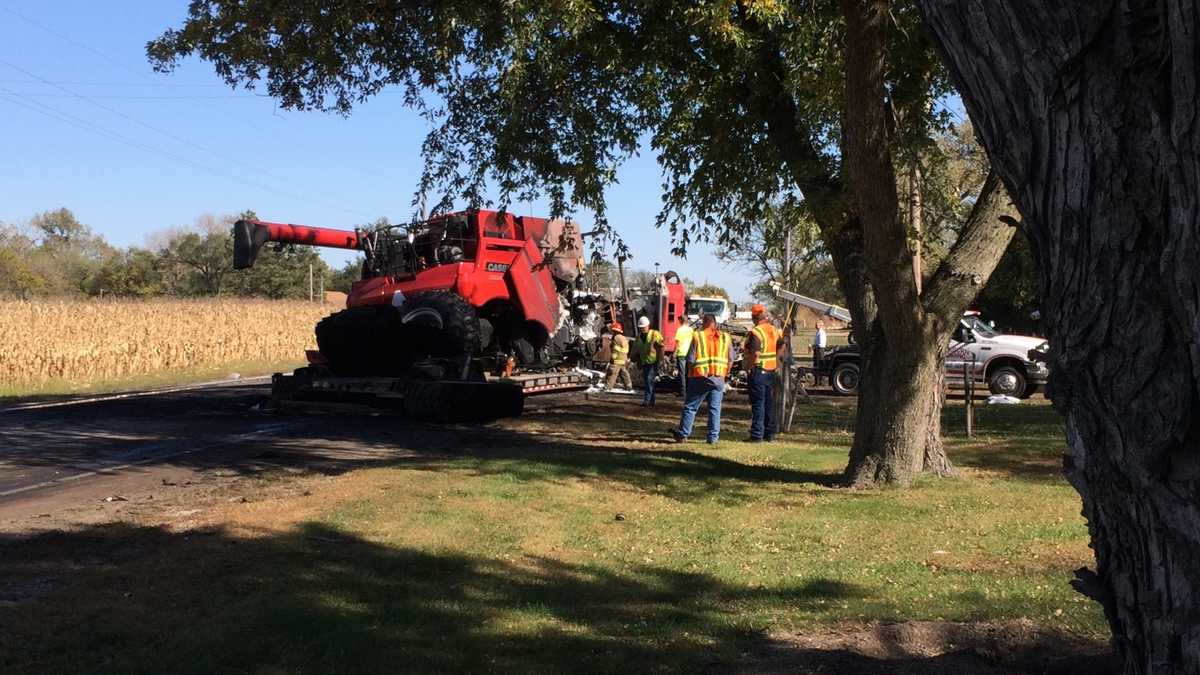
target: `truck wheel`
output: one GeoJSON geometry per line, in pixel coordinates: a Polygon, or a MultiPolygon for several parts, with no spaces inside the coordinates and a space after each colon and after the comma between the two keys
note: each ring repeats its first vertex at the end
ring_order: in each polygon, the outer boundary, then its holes
{"type": "Polygon", "coordinates": [[[477,354],[481,347],[481,330],[476,310],[460,296],[448,291],[431,291],[411,295],[399,310],[400,321],[405,329],[404,349],[410,362],[431,357],[452,357],[477,354]]]}
{"type": "Polygon", "coordinates": [[[1027,385],[1025,375],[1019,368],[1009,365],[1003,365],[993,370],[988,379],[989,391],[995,395],[1004,395],[1016,397],[1020,397],[1024,394],[1027,385]]]}
{"type": "Polygon", "coordinates": [[[853,395],[857,395],[859,389],[861,370],[859,364],[852,362],[843,362],[836,365],[833,370],[831,377],[831,386],[836,393],[849,396],[853,395]]]}

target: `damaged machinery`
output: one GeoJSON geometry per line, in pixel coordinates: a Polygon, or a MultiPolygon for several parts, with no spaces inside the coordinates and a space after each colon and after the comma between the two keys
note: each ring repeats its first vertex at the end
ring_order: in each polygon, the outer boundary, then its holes
{"type": "Polygon", "coordinates": [[[416,418],[440,421],[478,421],[520,415],[526,394],[586,388],[591,380],[577,368],[589,364],[600,347],[602,326],[623,314],[613,301],[586,289],[583,283],[583,244],[579,227],[573,221],[518,216],[484,209],[439,215],[418,223],[367,229],[342,230],[242,219],[234,227],[234,268],[250,268],[267,241],[356,250],[364,255],[361,279],[353,283],[345,309],[322,319],[315,328],[318,350],[309,354],[309,366],[274,378],[274,396],[294,400],[337,398],[392,403],[416,418]]]}

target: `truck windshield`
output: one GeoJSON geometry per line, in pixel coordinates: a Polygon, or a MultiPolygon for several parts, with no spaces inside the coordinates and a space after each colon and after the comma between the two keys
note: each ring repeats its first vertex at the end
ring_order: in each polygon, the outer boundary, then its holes
{"type": "Polygon", "coordinates": [[[977,334],[982,337],[991,339],[996,337],[1000,334],[977,316],[964,317],[963,322],[977,334]]]}
{"type": "Polygon", "coordinates": [[[726,310],[726,301],[717,299],[696,299],[687,301],[687,313],[690,315],[700,315],[709,314],[720,315],[726,310]]]}

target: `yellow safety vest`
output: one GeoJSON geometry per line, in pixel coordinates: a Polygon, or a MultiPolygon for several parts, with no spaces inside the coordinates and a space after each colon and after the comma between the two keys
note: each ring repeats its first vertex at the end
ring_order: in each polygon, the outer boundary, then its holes
{"type": "Polygon", "coordinates": [[[696,353],[696,358],[689,375],[693,377],[727,377],[729,370],[729,353],[731,345],[731,338],[728,333],[717,330],[704,330],[697,333],[693,340],[696,353]]]}
{"type": "Polygon", "coordinates": [[[612,357],[611,361],[613,365],[618,366],[626,365],[629,351],[629,346],[628,339],[621,335],[616,335],[611,342],[611,347],[612,357]]]}
{"type": "Polygon", "coordinates": [[[678,327],[675,334],[675,352],[678,358],[686,357],[689,351],[695,332],[691,326],[684,324],[678,327]]]}
{"type": "Polygon", "coordinates": [[[778,340],[778,334],[776,329],[772,324],[765,322],[755,326],[752,331],[759,341],[760,350],[757,354],[756,365],[766,371],[774,371],[777,367],[777,357],[776,348],[778,340]]]}
{"type": "Polygon", "coordinates": [[[644,336],[639,336],[637,342],[639,357],[639,362],[644,365],[651,365],[657,363],[658,355],[655,346],[662,344],[663,338],[660,332],[654,329],[650,329],[644,336]]]}

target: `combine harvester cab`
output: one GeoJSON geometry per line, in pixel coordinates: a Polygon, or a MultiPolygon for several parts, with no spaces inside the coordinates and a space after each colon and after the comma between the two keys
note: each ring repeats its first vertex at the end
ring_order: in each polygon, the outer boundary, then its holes
{"type": "Polygon", "coordinates": [[[252,267],[262,246],[270,241],[357,250],[365,254],[361,279],[353,283],[345,309],[323,319],[316,327],[317,353],[309,358],[312,366],[275,378],[277,395],[294,398],[337,393],[345,397],[400,404],[414,417],[444,421],[477,421],[520,414],[525,395],[587,388],[591,377],[576,370],[578,364],[588,362],[599,347],[600,330],[610,301],[582,290],[582,239],[578,226],[571,221],[516,216],[482,209],[436,216],[423,222],[372,229],[340,230],[244,219],[235,224],[234,268],[252,267]]]}

